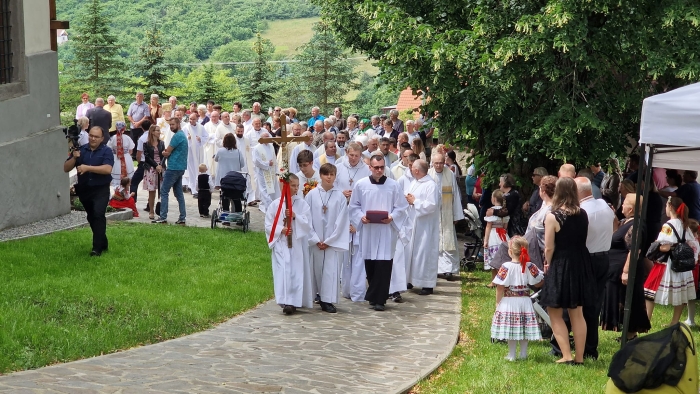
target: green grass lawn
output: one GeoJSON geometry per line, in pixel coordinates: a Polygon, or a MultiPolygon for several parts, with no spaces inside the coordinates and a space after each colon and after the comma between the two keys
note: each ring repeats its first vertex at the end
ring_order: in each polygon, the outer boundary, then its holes
{"type": "MultiPolygon", "coordinates": [[[[466,273],[463,282],[462,315],[460,340],[450,356],[442,366],[412,389],[411,393],[471,393],[475,394],[518,393],[603,393],[607,379],[607,370],[613,354],[619,349],[619,344],[615,340],[621,333],[601,332],[599,349],[600,357],[597,361],[586,360],[583,367],[553,364],[556,358],[548,354],[550,350],[548,341],[530,342],[528,361],[506,362],[504,358],[508,351],[507,344],[490,344],[490,325],[495,306],[495,290],[485,288],[491,275],[483,272],[466,273]]],[[[653,331],[657,331],[669,323],[671,316],[671,308],[657,306],[654,312],[653,331]]],[[[697,329],[694,329],[696,343],[698,343],[697,329]]]]}
{"type": "Polygon", "coordinates": [[[0,268],[3,278],[0,306],[0,373],[33,368],[103,354],[178,337],[209,328],[271,298],[273,294],[270,255],[263,234],[174,226],[157,226],[119,223],[108,226],[109,251],[97,258],[87,257],[91,247],[91,231],[86,228],[22,240],[0,243],[0,268]]]}

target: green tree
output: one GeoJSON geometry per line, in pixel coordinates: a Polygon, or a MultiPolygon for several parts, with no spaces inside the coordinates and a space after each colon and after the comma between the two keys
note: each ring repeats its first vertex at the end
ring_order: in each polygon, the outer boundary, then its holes
{"type": "Polygon", "coordinates": [[[387,84],[378,77],[373,77],[364,72],[360,80],[360,91],[350,107],[344,112],[351,113],[358,113],[362,118],[367,118],[380,113],[382,108],[388,106],[395,105],[400,94],[400,90],[396,89],[394,85],[387,84]]]}
{"type": "Polygon", "coordinates": [[[645,97],[696,81],[700,75],[700,63],[696,59],[700,49],[700,4],[684,0],[664,2],[644,0],[634,2],[561,0],[504,2],[493,0],[438,0],[428,3],[385,0],[314,0],[322,9],[323,15],[346,44],[378,61],[384,79],[400,88],[408,86],[426,92],[426,111],[439,110],[440,136],[476,147],[494,174],[508,166],[547,164],[552,166],[565,160],[580,165],[603,160],[613,153],[624,153],[631,139],[637,139],[642,101],[645,97]]]}
{"type": "Polygon", "coordinates": [[[314,34],[309,42],[300,47],[301,52],[295,56],[295,62],[292,67],[293,82],[296,87],[295,97],[299,100],[301,108],[317,106],[321,109],[321,113],[331,114],[334,107],[344,104],[347,93],[359,86],[355,81],[359,75],[354,71],[355,62],[348,58],[346,49],[336,37],[334,33],[326,23],[321,22],[314,25],[314,34]]]}
{"type": "Polygon", "coordinates": [[[251,103],[258,102],[264,107],[272,103],[275,86],[273,82],[275,69],[269,63],[275,49],[270,40],[262,38],[261,34],[258,32],[252,47],[255,57],[254,64],[248,68],[248,74],[244,91],[244,99],[251,103]]]}
{"type": "Polygon", "coordinates": [[[75,58],[67,72],[72,83],[84,89],[97,96],[103,96],[123,91],[124,79],[120,74],[124,64],[119,54],[121,47],[116,36],[112,33],[109,25],[110,15],[103,12],[100,0],[92,0],[85,6],[84,11],[76,20],[72,47],[75,58]]]}
{"type": "Polygon", "coordinates": [[[145,32],[145,41],[143,46],[139,48],[138,59],[134,66],[136,76],[141,77],[143,82],[140,87],[149,93],[155,93],[164,98],[166,92],[172,87],[168,77],[169,67],[165,65],[165,56],[166,50],[159,24],[154,16],[151,26],[145,32]]]}
{"type": "Polygon", "coordinates": [[[195,99],[198,103],[203,103],[209,100],[213,100],[219,103],[223,101],[223,95],[214,79],[215,71],[213,64],[208,64],[203,67],[203,72],[200,80],[198,93],[195,99]]]}

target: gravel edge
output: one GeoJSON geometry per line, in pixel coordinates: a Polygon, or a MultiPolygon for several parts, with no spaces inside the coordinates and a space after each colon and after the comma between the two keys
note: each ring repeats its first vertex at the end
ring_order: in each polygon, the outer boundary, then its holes
{"type": "MultiPolygon", "coordinates": [[[[55,232],[78,228],[88,225],[85,211],[72,211],[68,214],[62,215],[53,218],[41,220],[36,222],[0,231],[0,242],[23,239],[50,234],[55,232]]],[[[107,220],[117,221],[130,220],[133,216],[133,211],[119,211],[106,214],[107,220]]]]}

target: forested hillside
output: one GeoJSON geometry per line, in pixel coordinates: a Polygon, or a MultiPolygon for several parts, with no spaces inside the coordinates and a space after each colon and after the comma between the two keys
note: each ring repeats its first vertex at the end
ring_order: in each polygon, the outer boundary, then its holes
{"type": "MultiPolygon", "coordinates": [[[[128,0],[102,0],[101,4],[104,11],[111,16],[111,26],[123,47],[123,57],[135,53],[144,40],[145,29],[155,18],[159,23],[166,45],[171,49],[167,60],[182,62],[206,60],[218,48],[228,43],[253,38],[256,27],[264,31],[266,27],[266,21],[309,17],[318,15],[317,9],[305,0],[128,0]]],[[[89,0],[56,0],[59,19],[74,21],[81,9],[86,6],[89,0]]],[[[71,57],[67,52],[65,56],[71,57]]]]}

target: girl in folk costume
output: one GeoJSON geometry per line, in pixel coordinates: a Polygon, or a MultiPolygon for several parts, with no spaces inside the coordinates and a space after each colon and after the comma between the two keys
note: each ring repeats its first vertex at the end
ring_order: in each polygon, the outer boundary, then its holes
{"type": "Polygon", "coordinates": [[[509,361],[514,361],[516,357],[516,344],[520,343],[520,353],[518,358],[523,359],[527,358],[528,340],[541,340],[541,334],[530,296],[530,286],[541,287],[543,283],[543,273],[533,263],[529,262],[528,249],[528,242],[524,237],[517,236],[510,239],[508,252],[513,262],[507,262],[502,265],[493,281],[497,288],[497,306],[492,320],[491,333],[493,339],[508,340],[509,352],[505,359],[509,361]]]}
{"type": "MultiPolygon", "coordinates": [[[[655,262],[651,271],[648,276],[644,285],[644,291],[646,299],[646,307],[650,322],[655,304],[674,306],[673,316],[670,324],[672,325],[679,322],[684,306],[691,300],[695,300],[696,294],[692,271],[676,272],[671,269],[672,259],[670,255],[667,262],[655,262]]],[[[659,249],[663,252],[668,252],[684,238],[687,245],[693,249],[696,262],[698,255],[698,243],[688,227],[688,208],[679,197],[670,197],[666,206],[666,213],[670,220],[664,224],[656,240],[663,243],[659,249]]]]}
{"type": "Polygon", "coordinates": [[[139,214],[133,197],[135,193],[130,193],[131,180],[127,177],[123,177],[120,182],[120,186],[116,187],[113,195],[109,202],[109,206],[110,206],[116,209],[131,209],[133,212],[133,217],[139,218],[139,214]]]}
{"type": "Polygon", "coordinates": [[[313,308],[314,303],[311,267],[309,253],[309,237],[313,231],[309,207],[304,200],[296,195],[299,187],[299,178],[290,173],[289,178],[292,200],[292,212],[283,207],[275,225],[278,208],[281,203],[281,198],[277,198],[271,202],[265,215],[265,229],[268,241],[268,245],[272,252],[272,266],[274,285],[275,300],[287,315],[293,314],[299,307],[313,308]],[[289,225],[291,229],[292,247],[288,247],[287,231],[289,225]],[[291,220],[284,220],[291,215],[291,220]]]}
{"type": "Polygon", "coordinates": [[[124,134],[126,127],[125,122],[116,122],[116,134],[112,136],[107,145],[109,147],[113,150],[115,164],[112,170],[112,186],[116,188],[120,185],[121,179],[125,177],[132,178],[134,170],[133,160],[131,156],[131,151],[135,148],[135,144],[130,137],[124,134]]]}
{"type": "MultiPolygon", "coordinates": [[[[501,243],[508,241],[507,229],[509,217],[485,216],[486,225],[484,243],[484,270],[492,270],[492,280],[496,275],[497,271],[490,266],[490,263],[496,254],[501,243]]],[[[502,208],[505,204],[503,193],[499,190],[495,190],[492,194],[491,202],[494,210],[502,208]]],[[[494,288],[493,282],[486,287],[494,288]]]]}

